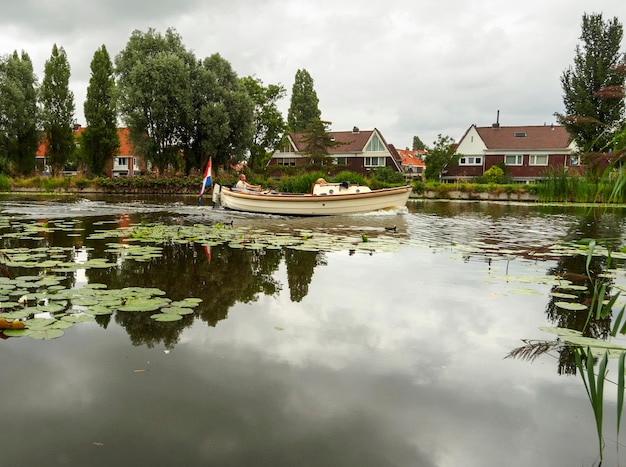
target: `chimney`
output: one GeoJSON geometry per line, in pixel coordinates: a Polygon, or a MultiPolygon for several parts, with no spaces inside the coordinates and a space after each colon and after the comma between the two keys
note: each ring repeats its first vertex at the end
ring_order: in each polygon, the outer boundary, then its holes
{"type": "Polygon", "coordinates": [[[499,115],[500,111],[498,109],[497,114],[497,118],[495,123],[493,125],[492,123],[492,128],[500,128],[499,119],[499,115]]]}
{"type": "Polygon", "coordinates": [[[358,127],[356,126],[354,126],[352,132],[353,134],[357,134],[361,132],[360,131],[358,127]]]}

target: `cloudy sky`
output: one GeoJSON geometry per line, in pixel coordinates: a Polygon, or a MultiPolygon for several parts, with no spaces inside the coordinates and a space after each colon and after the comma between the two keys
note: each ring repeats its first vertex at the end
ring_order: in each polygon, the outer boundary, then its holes
{"type": "Polygon", "coordinates": [[[83,106],[90,73],[89,66],[95,50],[104,44],[113,58],[124,48],[133,30],[165,32],[168,27],[174,28],[199,59],[217,53],[230,62],[239,76],[255,75],[266,84],[279,83],[286,87],[288,96],[278,104],[286,117],[296,70],[305,68],[313,77],[323,119],[332,122],[332,130],[350,130],[355,125],[363,129],[378,128],[389,142],[400,148],[411,145],[414,134],[430,146],[440,133],[459,140],[469,125],[487,126],[496,121],[498,110],[500,125],[541,125],[555,122],[554,113],[563,111],[560,75],[572,65],[583,13],[602,13],[605,19],[616,17],[626,23],[626,7],[623,0],[530,0],[514,3],[490,0],[388,0],[380,3],[351,0],[115,0],[22,0],[3,6],[0,18],[0,55],[23,50],[29,54],[41,82],[45,62],[50,56],[53,43],[65,49],[71,66],[70,84],[75,96],[77,122],[84,124],[83,106]]]}

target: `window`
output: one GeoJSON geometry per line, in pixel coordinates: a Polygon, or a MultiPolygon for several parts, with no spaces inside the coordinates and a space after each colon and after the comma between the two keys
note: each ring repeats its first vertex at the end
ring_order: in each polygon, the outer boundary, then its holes
{"type": "Polygon", "coordinates": [[[386,165],[385,162],[385,157],[365,157],[365,164],[364,162],[365,167],[382,167],[386,165]]]}
{"type": "Polygon", "coordinates": [[[580,157],[577,155],[571,155],[570,158],[570,166],[578,166],[580,163],[580,157]]]}
{"type": "Polygon", "coordinates": [[[126,166],[128,165],[128,161],[126,157],[118,157],[117,160],[117,165],[122,166],[126,166]]]}
{"type": "Polygon", "coordinates": [[[335,163],[333,164],[346,165],[347,163],[347,157],[335,157],[333,162],[335,163]]]}
{"type": "Polygon", "coordinates": [[[482,165],[482,157],[480,156],[462,156],[459,160],[459,165],[482,165]]]}
{"type": "Polygon", "coordinates": [[[294,158],[278,158],[277,161],[277,165],[288,166],[295,166],[296,164],[296,159],[294,158]]]}
{"type": "Polygon", "coordinates": [[[547,166],[548,164],[548,156],[546,155],[530,155],[530,158],[529,165],[534,166],[547,166]]]}
{"type": "Polygon", "coordinates": [[[508,165],[522,165],[523,163],[523,156],[521,155],[506,155],[505,158],[505,164],[508,165]]]}
{"type": "Polygon", "coordinates": [[[367,145],[365,149],[366,152],[378,152],[385,151],[386,149],[384,145],[375,132],[367,145]]]}

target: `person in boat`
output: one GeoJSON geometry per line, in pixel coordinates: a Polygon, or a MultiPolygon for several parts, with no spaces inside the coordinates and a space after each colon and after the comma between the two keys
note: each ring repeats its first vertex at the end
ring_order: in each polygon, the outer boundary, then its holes
{"type": "Polygon", "coordinates": [[[235,187],[237,190],[244,191],[250,190],[253,191],[260,191],[261,187],[260,185],[254,185],[247,183],[245,174],[241,174],[237,183],[235,187]]]}

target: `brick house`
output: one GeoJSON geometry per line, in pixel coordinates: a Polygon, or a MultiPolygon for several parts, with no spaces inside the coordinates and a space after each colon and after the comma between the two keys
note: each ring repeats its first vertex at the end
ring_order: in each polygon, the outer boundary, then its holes
{"type": "Polygon", "coordinates": [[[442,175],[442,181],[452,182],[472,179],[482,175],[494,165],[503,164],[508,167],[512,180],[517,183],[531,183],[542,177],[547,170],[553,168],[578,168],[580,163],[578,156],[574,155],[576,148],[564,126],[556,125],[530,126],[502,126],[495,124],[489,127],[470,126],[457,145],[456,152],[459,156],[457,165],[449,167],[442,175]]]}
{"type": "Polygon", "coordinates": [[[395,149],[399,156],[401,161],[401,167],[406,180],[413,180],[422,178],[425,168],[425,164],[421,157],[423,155],[427,153],[424,151],[404,149],[399,149],[395,148],[390,144],[389,146],[395,149]]]}
{"type": "MultiPolygon", "coordinates": [[[[146,165],[141,157],[134,154],[130,140],[129,131],[127,128],[118,128],[117,130],[120,142],[120,146],[118,151],[118,155],[106,162],[104,170],[106,176],[110,178],[120,176],[133,176],[146,171],[146,165]]],[[[36,155],[36,166],[38,171],[43,172],[50,172],[50,167],[46,159],[46,155],[47,141],[42,141],[39,145],[36,155]]],[[[74,133],[75,141],[79,142],[79,136],[86,128],[77,124],[74,128],[74,133]]]]}
{"type": "MultiPolygon", "coordinates": [[[[339,144],[333,147],[329,148],[328,152],[334,163],[344,165],[346,170],[362,174],[367,176],[372,169],[383,167],[389,167],[398,172],[402,171],[400,157],[392,146],[387,144],[383,136],[377,129],[369,130],[361,130],[355,126],[352,131],[333,131],[327,132],[333,140],[339,144]]],[[[309,164],[309,157],[305,154],[306,144],[303,140],[306,133],[288,133],[286,146],[274,152],[267,166],[292,167],[303,166],[309,164]]]]}

